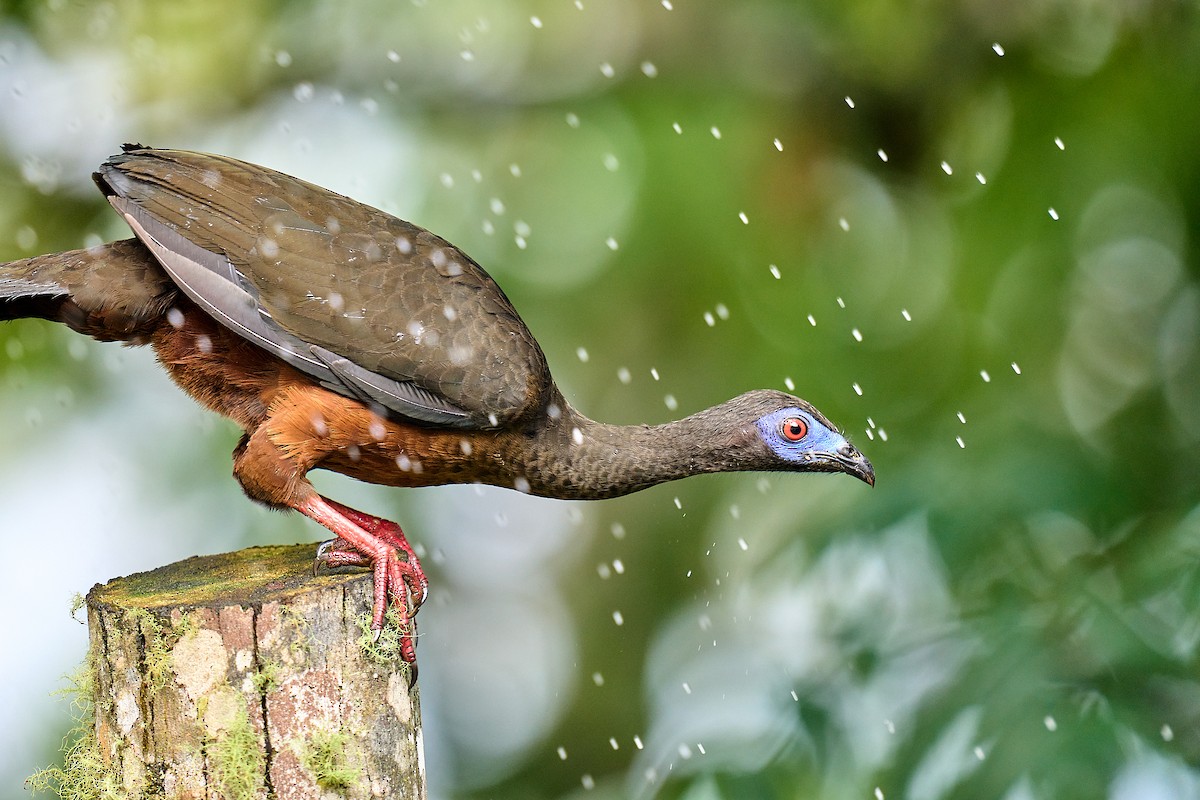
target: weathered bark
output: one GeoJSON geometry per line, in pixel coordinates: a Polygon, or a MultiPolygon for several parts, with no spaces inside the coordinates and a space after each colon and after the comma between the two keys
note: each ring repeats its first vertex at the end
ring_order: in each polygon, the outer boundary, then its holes
{"type": "Polygon", "coordinates": [[[95,668],[97,737],[102,758],[131,798],[266,798],[367,797],[425,798],[418,695],[401,660],[368,655],[360,645],[364,615],[370,614],[372,580],[369,573],[312,576],[313,545],[253,548],[230,554],[195,558],[93,587],[87,598],[92,663],[95,668]]]}

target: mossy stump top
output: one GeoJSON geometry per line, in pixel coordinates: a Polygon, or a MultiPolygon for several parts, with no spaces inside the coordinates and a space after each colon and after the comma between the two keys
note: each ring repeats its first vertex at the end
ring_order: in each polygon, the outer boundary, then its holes
{"type": "Polygon", "coordinates": [[[312,575],[313,545],[258,547],[221,555],[196,557],[93,587],[87,598],[92,664],[95,671],[96,743],[110,778],[131,798],[259,798],[376,797],[421,798],[425,796],[418,697],[405,664],[385,646],[367,645],[373,582],[368,572],[312,575]]]}

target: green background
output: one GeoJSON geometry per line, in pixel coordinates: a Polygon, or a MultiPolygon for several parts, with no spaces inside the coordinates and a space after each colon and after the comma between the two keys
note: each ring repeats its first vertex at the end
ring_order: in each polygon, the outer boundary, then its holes
{"type": "MultiPolygon", "coordinates": [[[[570,504],[472,488],[398,491],[319,479],[336,498],[400,521],[423,550],[433,586],[419,647],[432,797],[1121,798],[1200,798],[1200,268],[1200,6],[1184,1],[699,2],[694,0],[237,2],[7,2],[0,20],[0,260],[128,236],[87,178],[123,141],[224,152],[325,185],[430,228],[464,248],[507,289],[575,407],[606,422],[663,422],[755,387],[792,387],[845,429],[877,467],[875,490],[841,476],[705,476],[604,503],[570,504]]],[[[228,476],[236,430],[195,407],[154,368],[151,352],[94,343],[44,322],[0,325],[0,526],[8,584],[0,593],[4,704],[16,710],[0,736],[0,793],[17,798],[24,775],[53,758],[67,712],[48,692],[84,651],[85,632],[65,615],[72,591],[197,553],[322,537],[311,522],[254,508],[228,476]]]]}

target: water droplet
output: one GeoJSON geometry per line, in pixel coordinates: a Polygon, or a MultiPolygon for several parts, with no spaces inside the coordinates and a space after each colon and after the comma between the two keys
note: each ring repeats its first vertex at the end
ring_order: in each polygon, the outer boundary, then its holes
{"type": "Polygon", "coordinates": [[[606,169],[611,172],[616,172],[619,168],[619,161],[616,155],[610,153],[604,155],[603,162],[606,169]]]}
{"type": "Polygon", "coordinates": [[[275,55],[275,61],[278,66],[282,68],[288,68],[292,63],[292,56],[287,50],[280,50],[275,55]]]}
{"type": "Polygon", "coordinates": [[[749,220],[748,221],[748,216],[744,211],[739,211],[738,216],[743,224],[748,224],[749,220]]]}
{"type": "Polygon", "coordinates": [[[729,316],[729,311],[727,307],[722,303],[718,303],[715,308],[716,313],[718,317],[722,320],[728,320],[729,316]]]}
{"type": "Polygon", "coordinates": [[[576,351],[576,355],[580,361],[586,363],[589,359],[589,355],[587,350],[583,347],[578,347],[576,351]]]}
{"type": "Polygon", "coordinates": [[[705,311],[703,316],[706,323],[709,327],[714,327],[716,321],[712,313],[708,311],[705,311]]]}
{"type": "Polygon", "coordinates": [[[1165,742],[1169,742],[1173,740],[1174,736],[1173,730],[1169,724],[1163,724],[1160,730],[1161,737],[1165,742]]]}
{"type": "Polygon", "coordinates": [[[619,575],[623,575],[625,571],[624,565],[622,559],[614,559],[612,563],[612,567],[614,572],[619,575]]]}
{"type": "Polygon", "coordinates": [[[592,679],[595,686],[599,687],[604,685],[605,681],[604,677],[601,672],[597,671],[592,674],[592,679]]]}
{"type": "Polygon", "coordinates": [[[658,75],[658,71],[656,65],[649,61],[643,61],[640,66],[641,70],[646,77],[653,78],[658,75]]]}
{"type": "Polygon", "coordinates": [[[625,539],[626,531],[623,525],[619,522],[614,522],[610,527],[610,531],[615,539],[620,540],[625,539]]]}
{"type": "Polygon", "coordinates": [[[564,746],[559,746],[556,752],[560,759],[564,761],[567,760],[567,752],[564,746]]]}
{"type": "Polygon", "coordinates": [[[467,62],[472,62],[474,59],[474,54],[470,49],[465,49],[460,52],[461,59],[467,62]]]}
{"type": "Polygon", "coordinates": [[[671,0],[662,0],[662,6],[667,10],[673,10],[673,5],[671,0]]]}
{"type": "Polygon", "coordinates": [[[977,181],[982,185],[986,184],[986,177],[980,172],[976,172],[975,175],[977,181]]]}
{"type": "Polygon", "coordinates": [[[798,702],[799,698],[797,693],[794,689],[790,691],[790,695],[793,700],[793,701],[798,702]]]}
{"type": "Polygon", "coordinates": [[[692,752],[690,747],[686,743],[682,743],[678,746],[677,750],[681,758],[688,761],[692,756],[692,752]]]}
{"type": "Polygon", "coordinates": [[[738,505],[735,504],[730,506],[729,510],[731,518],[736,520],[740,518],[740,509],[738,505]]]}
{"type": "Polygon", "coordinates": [[[840,308],[845,309],[846,305],[844,300],[840,295],[836,299],[837,304],[840,308]]]}
{"type": "Polygon", "coordinates": [[[634,735],[633,740],[635,746],[638,750],[642,750],[644,747],[643,743],[639,735],[634,735]]]}
{"type": "Polygon", "coordinates": [[[986,383],[991,381],[990,375],[987,370],[981,370],[980,375],[981,379],[986,383]]]}
{"type": "Polygon", "coordinates": [[[618,610],[614,610],[612,614],[612,618],[614,622],[617,626],[622,626],[624,621],[622,613],[618,610]]]}
{"type": "Polygon", "coordinates": [[[896,731],[895,723],[890,719],[885,719],[884,722],[885,727],[888,733],[894,735],[896,731]]]}
{"type": "Polygon", "coordinates": [[[208,354],[212,352],[213,347],[211,339],[207,334],[199,334],[196,338],[196,347],[201,353],[208,354]]]}
{"type": "Polygon", "coordinates": [[[395,243],[399,252],[405,255],[412,253],[413,248],[412,244],[408,238],[403,236],[401,236],[396,238],[395,243]]]}
{"type": "Polygon", "coordinates": [[[769,270],[773,277],[777,280],[781,278],[781,273],[778,267],[774,264],[769,264],[769,270]]]}
{"type": "Polygon", "coordinates": [[[810,324],[810,326],[815,327],[817,323],[813,314],[807,315],[807,319],[810,324]]]}
{"type": "Polygon", "coordinates": [[[177,330],[183,327],[185,320],[184,314],[177,307],[171,307],[167,313],[167,319],[170,325],[177,330]]]}
{"type": "Polygon", "coordinates": [[[529,493],[531,489],[530,483],[527,478],[520,476],[514,480],[514,487],[516,491],[523,493],[529,493]]]}
{"type": "Polygon", "coordinates": [[[592,791],[595,787],[595,779],[589,774],[584,773],[581,778],[581,786],[587,791],[592,791]]]}
{"type": "Polygon", "coordinates": [[[572,429],[572,441],[577,445],[581,445],[583,442],[583,435],[581,430],[577,427],[572,429]]]}
{"type": "Polygon", "coordinates": [[[680,498],[677,496],[673,498],[674,505],[677,509],[682,510],[682,506],[680,498]]]}
{"type": "Polygon", "coordinates": [[[658,370],[655,368],[650,368],[650,375],[654,381],[660,381],[660,376],[658,370]]]}
{"type": "Polygon", "coordinates": [[[18,248],[23,251],[30,251],[37,245],[38,237],[37,233],[33,227],[29,225],[23,225],[17,231],[15,235],[15,240],[18,248]]]}
{"type": "Polygon", "coordinates": [[[1015,374],[1020,375],[1021,373],[1021,369],[1019,365],[1015,361],[1011,363],[1011,367],[1015,374]]]}
{"type": "Polygon", "coordinates": [[[1048,715],[1044,718],[1043,722],[1045,726],[1048,731],[1053,732],[1057,730],[1057,723],[1053,716],[1048,715]]]}
{"type": "Polygon", "coordinates": [[[522,173],[520,166],[516,163],[511,163],[509,167],[510,174],[514,177],[521,177],[522,173]]]}
{"type": "Polygon", "coordinates": [[[850,228],[850,225],[848,221],[845,217],[841,217],[838,221],[838,225],[844,232],[848,232],[850,228]]]}
{"type": "Polygon", "coordinates": [[[966,424],[966,420],[963,412],[959,411],[956,415],[961,424],[966,424]]]}
{"type": "Polygon", "coordinates": [[[913,321],[909,311],[906,309],[902,309],[901,314],[905,321],[913,321]]]}
{"type": "Polygon", "coordinates": [[[784,382],[785,386],[789,392],[795,392],[795,383],[791,377],[785,377],[784,382]]]}
{"type": "Polygon", "coordinates": [[[614,751],[619,749],[619,745],[615,737],[610,737],[609,742],[610,746],[614,751]]]}
{"type": "Polygon", "coordinates": [[[874,794],[877,800],[884,800],[884,793],[880,787],[875,787],[874,794]]]}
{"type": "Polygon", "coordinates": [[[471,455],[473,448],[472,443],[466,438],[461,439],[459,444],[461,452],[465,455],[471,455]]]}
{"type": "Polygon", "coordinates": [[[688,682],[684,681],[682,684],[683,691],[687,694],[690,695],[692,692],[691,688],[688,682]]]}
{"type": "Polygon", "coordinates": [[[608,580],[611,576],[611,570],[608,564],[603,562],[597,565],[597,570],[599,577],[603,580],[608,580]]]}
{"type": "Polygon", "coordinates": [[[674,131],[678,134],[682,134],[682,128],[679,122],[674,122],[672,126],[674,131]]]}
{"type": "Polygon", "coordinates": [[[965,449],[965,443],[961,436],[957,436],[955,439],[956,442],[961,449],[965,449]]]}
{"type": "Polygon", "coordinates": [[[1005,56],[1005,51],[1002,45],[998,42],[992,44],[992,48],[995,53],[999,56],[1005,56]]]}
{"type": "Polygon", "coordinates": [[[1063,140],[1059,137],[1054,137],[1054,143],[1060,151],[1065,151],[1065,144],[1063,140]]]}
{"type": "Polygon", "coordinates": [[[444,172],[440,174],[440,181],[443,187],[449,189],[454,187],[454,177],[448,173],[444,172]]]}
{"type": "Polygon", "coordinates": [[[614,237],[610,236],[604,241],[611,251],[616,251],[619,246],[617,241],[614,237]]]}
{"type": "Polygon", "coordinates": [[[568,112],[565,118],[568,125],[572,128],[580,128],[580,119],[576,113],[568,112]]]}
{"type": "Polygon", "coordinates": [[[950,164],[946,161],[942,161],[940,166],[943,172],[947,175],[953,175],[953,170],[950,164]]]}
{"type": "Polygon", "coordinates": [[[882,441],[885,442],[888,440],[888,436],[886,430],[882,428],[879,428],[879,436],[882,441]]]}
{"type": "Polygon", "coordinates": [[[537,16],[533,16],[529,19],[534,28],[539,29],[543,28],[543,23],[541,19],[537,16]]]}
{"type": "Polygon", "coordinates": [[[856,382],[857,383],[853,383],[852,387],[855,393],[859,396],[863,396],[863,391],[860,385],[856,382]]]}
{"type": "Polygon", "coordinates": [[[779,138],[774,138],[773,143],[778,151],[783,151],[783,146],[781,141],[779,138]]]}
{"type": "Polygon", "coordinates": [[[981,746],[976,746],[973,751],[975,756],[977,760],[981,761],[985,760],[985,752],[981,746]]]}
{"type": "Polygon", "coordinates": [[[493,197],[489,202],[489,207],[492,213],[497,216],[500,216],[504,214],[506,209],[504,203],[498,198],[493,197]]]}
{"type": "Polygon", "coordinates": [[[630,370],[622,365],[617,371],[618,380],[623,384],[630,384],[632,377],[630,370]]]}
{"type": "Polygon", "coordinates": [[[855,107],[855,101],[849,96],[845,96],[844,100],[846,104],[849,108],[854,109],[855,107]]]}
{"type": "Polygon", "coordinates": [[[858,342],[863,342],[863,337],[861,331],[857,328],[853,328],[852,331],[852,335],[854,339],[858,342]]]}
{"type": "Polygon", "coordinates": [[[714,138],[719,140],[721,137],[721,132],[717,126],[713,126],[709,129],[711,133],[714,138]]]}
{"type": "Polygon", "coordinates": [[[388,60],[393,63],[399,63],[401,59],[400,55],[397,51],[389,49],[386,54],[388,60]]]}
{"type": "Polygon", "coordinates": [[[297,102],[306,103],[311,101],[315,94],[315,90],[314,85],[310,82],[305,81],[297,84],[293,89],[293,97],[297,102]]]}
{"type": "Polygon", "coordinates": [[[1051,207],[1048,209],[1048,213],[1052,220],[1059,221],[1059,214],[1055,208],[1051,207]]]}
{"type": "Polygon", "coordinates": [[[867,428],[865,432],[869,440],[873,441],[875,437],[873,429],[867,428]]]}
{"type": "Polygon", "coordinates": [[[886,163],[888,160],[888,156],[884,150],[881,148],[877,150],[877,154],[881,161],[886,163]]]}
{"type": "Polygon", "coordinates": [[[607,78],[613,78],[615,74],[615,68],[608,62],[601,63],[599,68],[602,75],[607,78]]]}
{"type": "Polygon", "coordinates": [[[743,537],[739,537],[737,541],[739,546],[742,551],[748,551],[748,543],[743,537]]]}

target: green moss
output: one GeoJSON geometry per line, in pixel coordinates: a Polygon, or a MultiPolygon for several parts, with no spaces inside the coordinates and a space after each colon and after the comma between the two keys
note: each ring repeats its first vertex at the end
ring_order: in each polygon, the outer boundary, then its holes
{"type": "Polygon", "coordinates": [[[199,629],[199,622],[193,614],[184,614],[179,621],[170,623],[170,627],[165,626],[159,618],[145,608],[135,607],[125,612],[128,623],[139,630],[143,637],[146,669],[151,692],[158,692],[167,685],[172,673],[171,655],[174,647],[185,636],[193,634],[199,629]]]}
{"type": "Polygon", "coordinates": [[[257,693],[263,695],[274,690],[278,687],[280,666],[278,662],[269,660],[262,663],[257,671],[253,674],[252,679],[253,684],[257,693]]]}
{"type": "Polygon", "coordinates": [[[206,742],[205,748],[210,764],[210,774],[221,795],[228,800],[248,800],[255,797],[261,787],[265,768],[258,736],[250,724],[248,716],[244,709],[240,709],[232,724],[218,736],[206,742]]]}
{"type": "Polygon", "coordinates": [[[290,605],[284,605],[281,610],[282,617],[293,629],[295,636],[289,646],[289,650],[294,660],[298,663],[304,663],[311,651],[312,639],[309,620],[300,612],[290,605]]]}
{"type": "Polygon", "coordinates": [[[62,745],[63,767],[46,767],[27,778],[26,785],[33,793],[51,793],[64,800],[130,800],[121,788],[118,776],[106,768],[101,755],[96,735],[93,700],[95,683],[95,671],[90,653],[78,670],[68,677],[69,685],[54,694],[70,698],[73,726],[64,738],[62,745]]]}
{"type": "Polygon", "coordinates": [[[352,760],[347,752],[347,747],[351,737],[344,731],[332,732],[317,732],[300,748],[300,757],[305,768],[312,773],[318,786],[324,789],[342,793],[356,785],[361,778],[361,770],[352,760]]]}
{"type": "Polygon", "coordinates": [[[405,635],[411,632],[411,621],[408,626],[401,626],[399,615],[394,609],[389,609],[386,614],[384,628],[376,634],[371,627],[372,618],[370,613],[359,615],[355,620],[361,632],[358,642],[359,648],[366,657],[375,664],[382,666],[410,668],[401,655],[401,644],[405,635]]]}
{"type": "Polygon", "coordinates": [[[76,614],[86,606],[86,599],[83,594],[77,592],[73,594],[71,599],[70,614],[73,619],[77,619],[76,614]]]}

